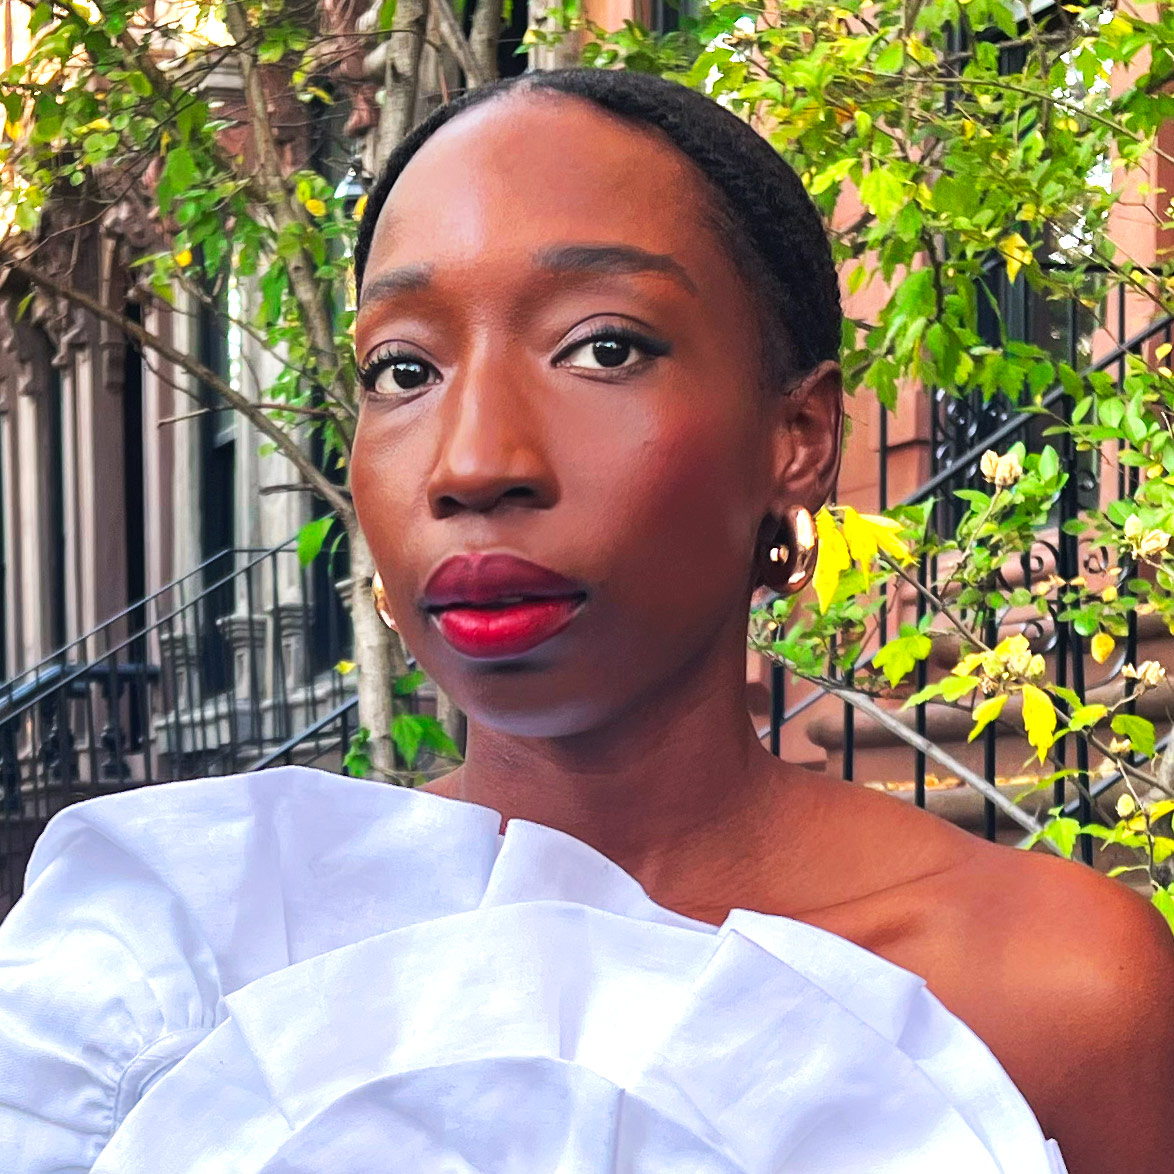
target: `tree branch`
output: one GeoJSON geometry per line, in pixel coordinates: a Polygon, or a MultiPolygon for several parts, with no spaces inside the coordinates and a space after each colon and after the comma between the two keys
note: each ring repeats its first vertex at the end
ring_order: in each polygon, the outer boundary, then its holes
{"type": "Polygon", "coordinates": [[[211,369],[89,295],[19,261],[7,260],[1,263],[35,285],[85,310],[131,337],[145,349],[150,349],[210,387],[232,408],[247,418],[256,429],[271,441],[295,467],[304,479],[339,515],[344,522],[352,512],[350,501],[311,461],[292,436],[280,428],[259,408],[211,369]]]}
{"type": "MultiPolygon", "coordinates": [[[[482,67],[481,61],[474,56],[469,42],[464,35],[461,24],[448,0],[429,0],[435,13],[439,32],[444,43],[450,50],[464,74],[469,88],[475,88],[486,83],[490,79],[482,67]]],[[[483,5],[489,4],[492,8],[492,0],[480,0],[477,9],[478,15],[483,5]]]]}

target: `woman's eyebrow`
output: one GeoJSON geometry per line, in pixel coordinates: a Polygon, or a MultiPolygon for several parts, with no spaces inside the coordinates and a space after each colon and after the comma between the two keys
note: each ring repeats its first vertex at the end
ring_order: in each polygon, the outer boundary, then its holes
{"type": "Polygon", "coordinates": [[[534,255],[535,266],[553,272],[576,272],[622,274],[654,272],[669,276],[694,296],[699,291],[683,267],[669,255],[652,253],[634,246],[617,245],[567,244],[545,247],[534,255]]]}
{"type": "MultiPolygon", "coordinates": [[[[669,277],[695,296],[699,291],[683,267],[668,254],[657,254],[629,245],[564,244],[544,247],[533,254],[533,262],[537,268],[554,273],[581,273],[628,274],[651,272],[669,277]]],[[[429,286],[433,271],[432,265],[418,264],[390,270],[363,284],[362,304],[387,300],[400,294],[421,291],[429,286]]]]}

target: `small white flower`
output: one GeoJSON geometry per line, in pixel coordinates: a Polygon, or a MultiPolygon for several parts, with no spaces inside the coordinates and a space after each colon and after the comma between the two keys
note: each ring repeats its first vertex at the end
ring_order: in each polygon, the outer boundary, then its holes
{"type": "Polygon", "coordinates": [[[1018,456],[1012,453],[999,458],[995,470],[994,482],[997,488],[1006,488],[1016,483],[1023,474],[1023,469],[1018,456]]]}
{"type": "Polygon", "coordinates": [[[1165,551],[1172,536],[1163,530],[1153,530],[1144,534],[1137,546],[1138,553],[1145,558],[1165,551]]]}

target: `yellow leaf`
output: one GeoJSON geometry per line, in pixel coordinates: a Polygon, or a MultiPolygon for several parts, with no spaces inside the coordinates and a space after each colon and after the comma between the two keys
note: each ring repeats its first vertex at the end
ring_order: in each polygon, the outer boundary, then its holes
{"type": "Polygon", "coordinates": [[[843,511],[843,532],[850,554],[866,572],[869,568],[877,553],[877,543],[872,531],[863,521],[858,513],[851,506],[844,506],[843,511]]]}
{"type": "Polygon", "coordinates": [[[316,217],[323,217],[326,213],[326,205],[321,199],[311,198],[305,201],[305,207],[310,214],[316,217]]]}
{"type": "Polygon", "coordinates": [[[175,255],[174,258],[176,265],[181,268],[185,268],[192,263],[193,255],[190,249],[185,248],[175,255]]]}
{"type": "Polygon", "coordinates": [[[896,536],[901,528],[901,523],[893,519],[878,515],[862,514],[858,517],[862,523],[870,529],[878,547],[902,566],[916,561],[906,547],[896,536]]]}
{"type": "Polygon", "coordinates": [[[838,586],[841,573],[851,566],[851,559],[846,541],[837,529],[832,515],[824,508],[818,512],[816,519],[817,534],[819,541],[816,563],[812,581],[816,591],[821,613],[826,613],[838,586]]]}
{"type": "Polygon", "coordinates": [[[1123,793],[1118,799],[1115,806],[1116,814],[1122,819],[1129,817],[1136,811],[1137,805],[1132,795],[1128,793],[1123,793]]]}
{"type": "Polygon", "coordinates": [[[1093,660],[1099,664],[1103,664],[1111,654],[1115,646],[1115,642],[1112,636],[1103,632],[1099,632],[1090,640],[1090,650],[1093,660]]]}
{"type": "Polygon", "coordinates": [[[1148,808],[1148,813],[1151,820],[1155,822],[1164,816],[1174,811],[1174,799],[1168,799],[1154,804],[1148,808]]]}
{"type": "Polygon", "coordinates": [[[987,654],[980,652],[966,655],[951,671],[953,675],[969,676],[976,667],[982,663],[987,654]]]}
{"type": "Polygon", "coordinates": [[[975,723],[967,741],[973,741],[983,729],[998,717],[1007,700],[1007,694],[999,694],[985,700],[975,707],[972,714],[975,723]]]}
{"type": "Polygon", "coordinates": [[[1013,283],[1023,265],[1030,265],[1033,259],[1033,253],[1024,238],[1019,233],[1011,233],[1002,238],[998,243],[998,249],[1005,259],[1008,279],[1013,283]]]}
{"type": "Polygon", "coordinates": [[[1029,652],[1030,646],[1026,637],[1021,632],[1000,641],[993,650],[996,656],[1004,658],[1019,654],[1020,655],[1029,652]]]}
{"type": "Polygon", "coordinates": [[[919,64],[932,65],[936,63],[936,57],[933,51],[923,42],[917,38],[911,36],[904,38],[905,50],[911,58],[919,64]]]}
{"type": "Polygon", "coordinates": [[[346,675],[354,671],[356,667],[356,663],[348,660],[340,660],[335,666],[335,670],[342,675],[346,675]]]}
{"type": "Polygon", "coordinates": [[[1159,360],[1164,358],[1171,353],[1172,349],[1174,349],[1174,344],[1167,342],[1158,346],[1155,351],[1155,358],[1159,360]]]}
{"type": "Polygon", "coordinates": [[[1056,725],[1056,713],[1051,701],[1045,693],[1034,685],[1025,685],[1023,689],[1023,722],[1029,743],[1036,749],[1041,763],[1045,761],[1047,753],[1053,744],[1056,725]]]}
{"type": "Polygon", "coordinates": [[[366,209],[368,197],[365,192],[358,199],[353,210],[352,215],[355,220],[361,220],[366,209]]]}

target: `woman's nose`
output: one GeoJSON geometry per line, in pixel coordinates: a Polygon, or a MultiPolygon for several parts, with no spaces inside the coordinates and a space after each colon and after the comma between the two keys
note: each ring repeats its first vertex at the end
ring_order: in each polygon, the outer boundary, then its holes
{"type": "Polygon", "coordinates": [[[507,505],[549,509],[558,498],[557,480],[544,444],[541,427],[526,393],[518,390],[513,380],[505,384],[485,370],[450,388],[441,412],[442,435],[437,460],[427,488],[432,515],[440,519],[464,510],[485,513],[507,505]]]}

